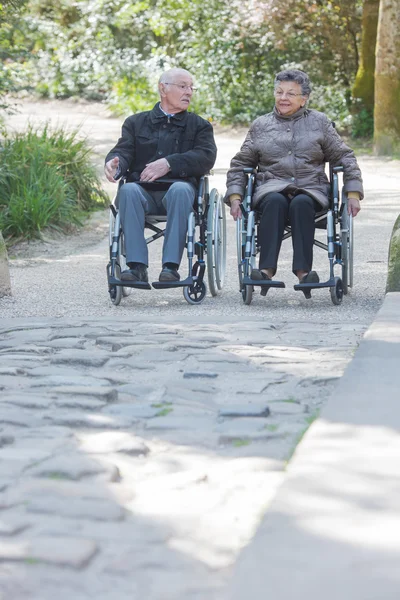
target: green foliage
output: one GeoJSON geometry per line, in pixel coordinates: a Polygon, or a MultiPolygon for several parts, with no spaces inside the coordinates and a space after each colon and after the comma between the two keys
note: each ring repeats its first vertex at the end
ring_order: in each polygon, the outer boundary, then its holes
{"type": "MultiPolygon", "coordinates": [[[[6,67],[7,61],[17,60],[22,56],[23,52],[20,47],[18,40],[13,38],[12,32],[17,30],[20,16],[20,11],[26,2],[26,0],[1,0],[0,5],[0,56],[1,60],[0,65],[0,110],[8,112],[12,112],[12,107],[6,99],[4,95],[14,89],[14,81],[12,69],[6,67]]],[[[2,126],[3,120],[0,114],[0,126],[2,126]]]]}
{"type": "Polygon", "coordinates": [[[356,108],[354,109],[352,119],[351,134],[353,138],[368,138],[372,137],[374,129],[374,121],[373,112],[367,108],[362,106],[361,102],[355,102],[356,108]]]}
{"type": "Polygon", "coordinates": [[[358,67],[357,45],[360,35],[362,0],[337,0],[333,2],[316,2],[312,0],[270,0],[266,2],[255,2],[251,0],[139,0],[133,3],[115,0],[28,0],[24,17],[7,33],[9,46],[17,50],[18,59],[4,65],[6,75],[20,88],[34,90],[47,97],[82,96],[93,99],[106,100],[116,112],[125,114],[150,108],[156,99],[158,76],[167,68],[179,65],[194,73],[199,90],[193,99],[192,109],[206,117],[220,122],[247,123],[273,108],[272,86],[275,72],[293,66],[309,71],[316,88],[330,90],[313,96],[313,105],[323,110],[339,123],[347,119],[349,106],[345,99],[358,67]]]}
{"type": "Polygon", "coordinates": [[[39,237],[45,227],[67,230],[72,223],[78,224],[81,213],[106,204],[107,196],[102,190],[95,169],[90,162],[90,149],[86,141],[78,138],[77,131],[69,133],[61,129],[50,132],[46,126],[42,132],[34,130],[30,125],[26,133],[18,133],[4,138],[1,149],[0,184],[0,228],[5,236],[13,238],[23,237],[27,239],[39,237]]]}

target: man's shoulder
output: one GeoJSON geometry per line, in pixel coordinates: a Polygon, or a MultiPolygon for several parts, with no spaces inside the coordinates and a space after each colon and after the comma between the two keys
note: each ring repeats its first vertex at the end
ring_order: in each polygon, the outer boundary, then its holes
{"type": "Polygon", "coordinates": [[[196,113],[194,112],[186,111],[186,113],[188,120],[200,126],[208,126],[212,128],[210,121],[202,117],[196,113]]]}
{"type": "Polygon", "coordinates": [[[136,113],[133,114],[129,116],[125,119],[125,122],[134,122],[138,120],[142,120],[149,116],[151,116],[150,115],[154,109],[151,110],[143,111],[136,113]]]}

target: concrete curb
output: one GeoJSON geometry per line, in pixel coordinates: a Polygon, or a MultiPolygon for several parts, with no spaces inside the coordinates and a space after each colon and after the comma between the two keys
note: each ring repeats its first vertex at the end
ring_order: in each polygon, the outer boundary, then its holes
{"type": "Polygon", "coordinates": [[[7,296],[11,295],[11,286],[9,270],[8,263],[8,258],[6,246],[2,234],[0,230],[0,297],[7,296]]]}
{"type": "Polygon", "coordinates": [[[288,469],[287,477],[278,492],[253,540],[238,559],[225,600],[266,600],[291,600],[295,597],[323,600],[398,600],[400,585],[400,535],[400,389],[398,375],[400,360],[400,292],[388,293],[374,322],[368,330],[333,395],[298,447],[288,469]]]}

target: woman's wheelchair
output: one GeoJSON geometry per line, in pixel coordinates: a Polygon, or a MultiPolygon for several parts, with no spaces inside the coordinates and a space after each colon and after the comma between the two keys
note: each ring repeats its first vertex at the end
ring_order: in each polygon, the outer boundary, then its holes
{"type": "MultiPolygon", "coordinates": [[[[109,244],[110,252],[110,258],[107,268],[108,289],[111,301],[114,305],[119,305],[123,296],[128,296],[133,288],[142,289],[158,289],[182,287],[184,297],[189,304],[200,304],[206,296],[207,288],[204,279],[206,268],[209,288],[211,295],[216,296],[223,286],[226,266],[226,214],[223,199],[216,189],[209,190],[209,184],[208,175],[200,177],[194,207],[194,211],[189,215],[186,246],[188,265],[188,275],[185,279],[178,281],[160,281],[150,283],[139,281],[121,281],[120,276],[122,271],[126,268],[124,238],[119,215],[115,200],[110,207],[109,244]],[[196,227],[199,231],[196,237],[196,227]]],[[[145,240],[148,244],[165,235],[165,229],[159,225],[166,222],[168,216],[162,215],[146,215],[145,222],[145,228],[155,232],[145,240]]],[[[158,180],[161,186],[171,185],[174,181],[168,180],[158,180]]]]}
{"type": "MultiPolygon", "coordinates": [[[[296,284],[293,289],[302,291],[307,299],[311,297],[311,290],[319,288],[329,288],[332,302],[336,305],[341,304],[343,297],[353,285],[353,248],[354,244],[353,223],[353,217],[348,215],[347,208],[347,199],[345,194],[339,195],[339,173],[343,172],[343,167],[339,166],[335,167],[330,166],[330,175],[331,191],[329,208],[316,214],[315,221],[316,228],[327,230],[327,243],[314,239],[314,245],[327,251],[329,262],[329,278],[326,282],[296,284]],[[334,269],[337,264],[341,269],[341,277],[335,276],[334,269]]],[[[265,296],[270,287],[285,288],[284,282],[276,280],[251,280],[251,271],[256,265],[256,257],[260,249],[258,241],[259,237],[258,232],[260,216],[256,209],[252,209],[252,197],[255,184],[256,170],[251,168],[244,168],[247,178],[244,197],[241,206],[242,218],[237,220],[236,227],[239,286],[243,301],[247,306],[251,303],[255,286],[261,287],[261,295],[265,296]]],[[[291,237],[291,226],[286,225],[283,240],[291,237]]]]}

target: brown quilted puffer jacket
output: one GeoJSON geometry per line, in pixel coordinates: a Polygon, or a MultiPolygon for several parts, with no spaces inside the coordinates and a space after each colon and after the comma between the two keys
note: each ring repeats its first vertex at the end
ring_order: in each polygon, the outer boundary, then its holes
{"type": "Polygon", "coordinates": [[[326,115],[315,110],[303,107],[293,115],[286,117],[279,114],[276,110],[255,120],[251,126],[240,150],[232,160],[227,176],[227,189],[225,200],[229,205],[229,195],[236,193],[243,196],[246,178],[242,168],[247,167],[259,168],[256,178],[256,187],[253,199],[253,207],[269,192],[282,192],[291,194],[301,190],[317,200],[325,209],[328,205],[329,181],[325,173],[325,163],[330,162],[335,166],[343,165],[344,171],[344,192],[358,191],[363,198],[362,176],[353,151],[344,143],[326,115]]]}

